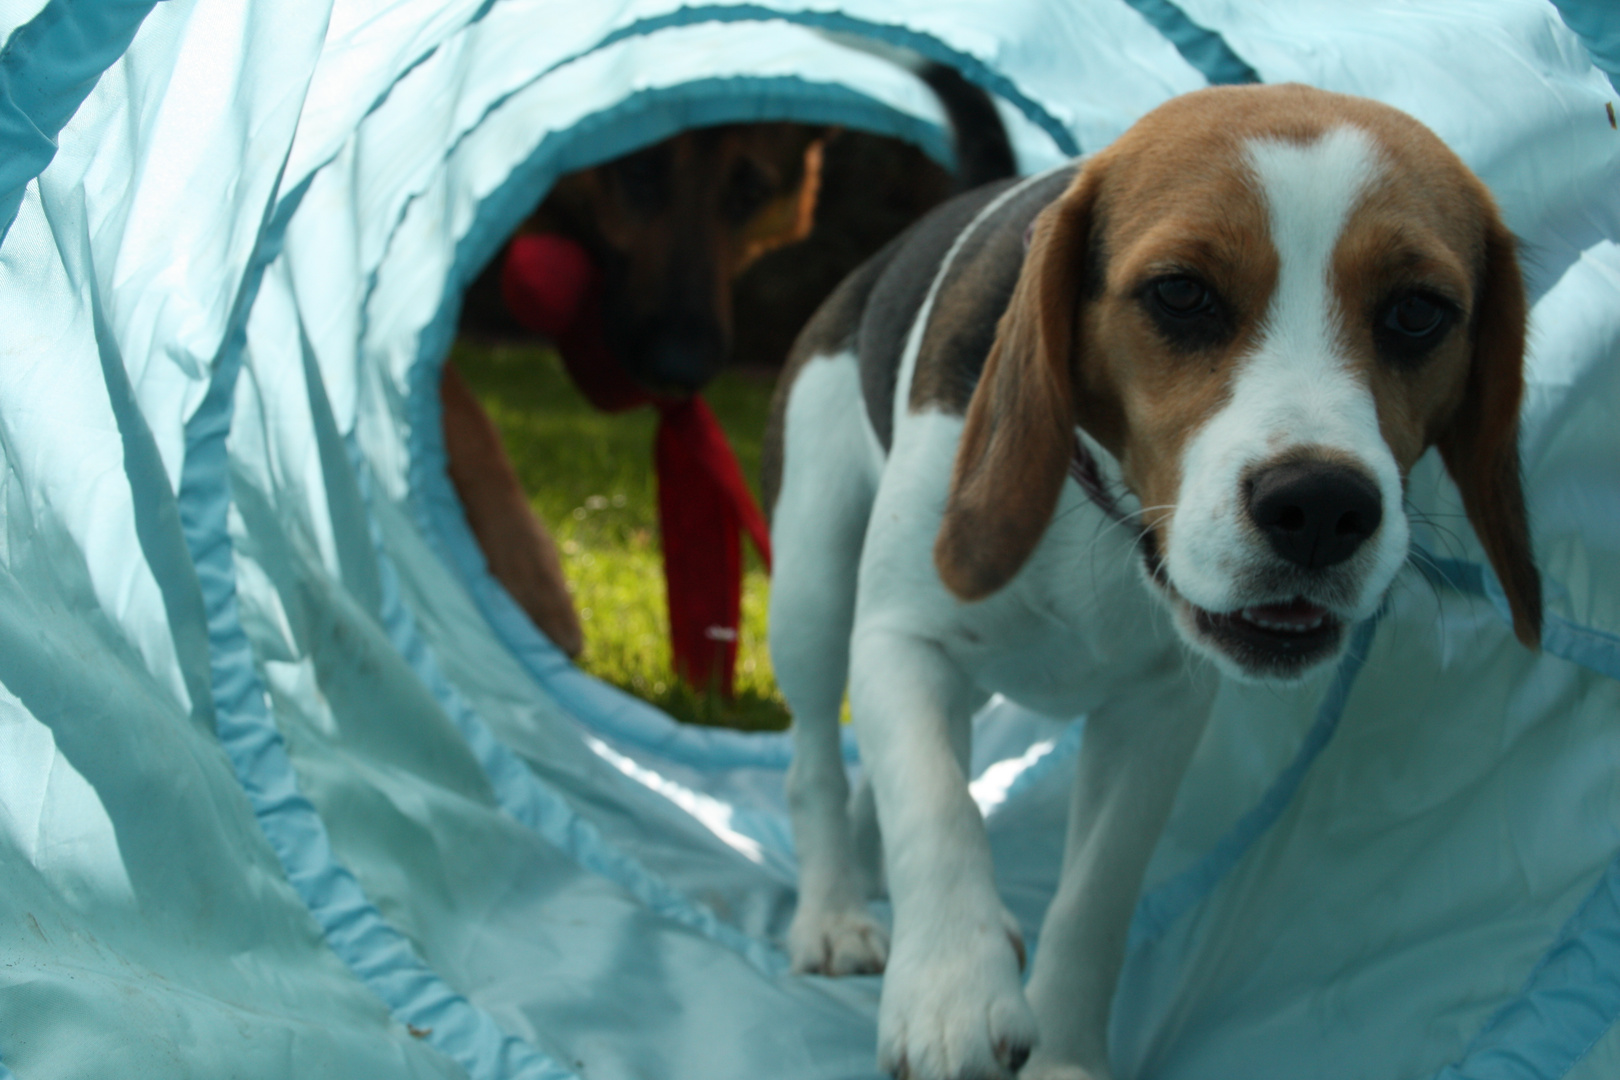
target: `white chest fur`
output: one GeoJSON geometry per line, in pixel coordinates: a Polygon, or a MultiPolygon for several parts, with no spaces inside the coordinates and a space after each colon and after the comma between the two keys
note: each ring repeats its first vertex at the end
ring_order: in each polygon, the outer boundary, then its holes
{"type": "Polygon", "coordinates": [[[931,411],[905,416],[896,434],[877,494],[861,564],[856,621],[857,633],[905,628],[932,640],[975,686],[1055,716],[1078,715],[1118,692],[1120,686],[1180,669],[1182,653],[1167,616],[1141,580],[1133,529],[1108,515],[1073,482],[1066,483],[1051,525],[1029,561],[1007,587],[983,600],[965,603],[951,595],[940,581],[932,559],[962,418],[931,411]]]}

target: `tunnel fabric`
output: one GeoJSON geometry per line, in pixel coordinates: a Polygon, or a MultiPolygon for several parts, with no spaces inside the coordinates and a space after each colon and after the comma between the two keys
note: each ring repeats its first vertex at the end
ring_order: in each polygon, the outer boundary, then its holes
{"type": "MultiPolygon", "coordinates": [[[[848,1077],[873,1075],[877,981],[794,978],[778,946],[792,909],[793,856],[781,791],[785,738],[686,728],[584,675],[544,641],[488,575],[446,478],[435,394],[461,291],[558,176],[702,124],[785,119],[877,130],[949,158],[939,109],[899,53],[950,64],[997,95],[1024,172],[1102,146],[1159,101],[1213,81],[1300,81],[1386,100],[1427,122],[1489,183],[1524,248],[1534,317],[1521,452],[1548,608],[1543,653],[1526,653],[1443,469],[1426,458],[1408,483],[1419,551],[1345,667],[1299,688],[1226,687],[1151,867],[1116,1002],[1111,1047],[1118,1076],[1605,1078],[1620,1072],[1620,730],[1620,448],[1611,408],[1620,391],[1620,137],[1613,128],[1615,25],[1600,0],[1263,4],[935,0],[623,0],[316,0],[307,4],[25,0],[0,9],[0,354],[0,1075],[178,1077],[848,1077]]],[[[1037,717],[999,699],[975,719],[974,795],[985,810],[1003,896],[1032,939],[1052,886],[1081,719],[1037,717]]]]}

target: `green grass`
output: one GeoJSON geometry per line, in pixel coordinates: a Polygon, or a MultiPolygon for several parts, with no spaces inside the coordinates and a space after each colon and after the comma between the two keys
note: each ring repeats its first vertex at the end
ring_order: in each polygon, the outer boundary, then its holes
{"type": "MultiPolygon", "coordinates": [[[[452,350],[452,358],[495,423],[534,509],[556,539],[587,639],[580,666],[592,674],[643,698],[684,721],[752,729],[781,729],[789,717],[775,684],[766,644],[768,578],[751,549],[747,557],[734,700],[692,690],[674,675],[671,663],[652,459],[656,415],[650,407],[619,414],[597,413],[572,386],[553,350],[539,345],[478,343],[462,340],[452,350]]],[[[722,425],[757,496],[760,453],[771,389],[767,382],[727,372],[703,394],[722,425]]]]}

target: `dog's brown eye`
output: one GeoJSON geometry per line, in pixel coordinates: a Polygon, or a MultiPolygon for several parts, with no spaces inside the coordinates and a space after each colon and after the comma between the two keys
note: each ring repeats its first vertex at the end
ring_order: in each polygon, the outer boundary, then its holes
{"type": "Polygon", "coordinates": [[[1381,352],[1394,363],[1408,366],[1416,364],[1428,355],[1443,339],[1457,315],[1456,308],[1447,301],[1428,293],[1410,292],[1393,297],[1385,303],[1374,327],[1374,335],[1381,352]]]}
{"type": "Polygon", "coordinates": [[[1425,337],[1437,330],[1444,318],[1444,310],[1437,304],[1425,296],[1414,294],[1403,298],[1390,306],[1385,318],[1385,325],[1390,329],[1412,337],[1425,337]]]}
{"type": "Polygon", "coordinates": [[[1178,276],[1161,279],[1150,286],[1152,296],[1167,313],[1181,317],[1188,317],[1200,314],[1213,309],[1213,300],[1207,287],[1192,277],[1178,276]]]}
{"type": "Polygon", "coordinates": [[[1231,338],[1233,330],[1228,314],[1210,287],[1192,275],[1178,274],[1158,278],[1147,283],[1137,294],[1139,301],[1164,340],[1178,351],[1197,353],[1219,346],[1231,338]]]}

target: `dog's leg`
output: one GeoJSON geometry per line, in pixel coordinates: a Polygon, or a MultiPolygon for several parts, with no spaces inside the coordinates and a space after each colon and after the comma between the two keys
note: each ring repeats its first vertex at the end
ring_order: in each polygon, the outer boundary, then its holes
{"type": "Polygon", "coordinates": [[[851,798],[850,810],[855,868],[863,893],[870,898],[884,895],[882,839],[876,812],[875,799],[870,778],[863,773],[851,798]]]}
{"type": "Polygon", "coordinates": [[[1088,715],[1073,794],[1060,884],[1044,920],[1027,993],[1042,1033],[1040,1045],[1025,1074],[1025,1080],[1106,1080],[1110,1076],[1107,1037],[1112,998],[1125,955],[1126,938],[1148,862],[1166,822],[1180,782],[1207,721],[1212,693],[1210,674],[1169,672],[1144,686],[1145,693],[1114,701],[1088,715]]]}
{"type": "Polygon", "coordinates": [[[441,383],[442,421],[449,476],[493,575],[543,633],[566,654],[576,658],[583,650],[583,634],[564,576],[555,543],[532,510],[497,430],[455,366],[445,363],[441,383]]]}
{"type": "MultiPolygon", "coordinates": [[[[842,753],[839,713],[847,675],[849,638],[854,602],[854,558],[843,574],[806,574],[801,564],[784,573],[785,565],[809,560],[811,552],[777,548],[777,570],[771,601],[771,626],[793,628],[793,634],[772,634],[772,657],[778,681],[793,713],[793,758],[787,777],[787,793],[799,866],[799,903],[789,931],[789,949],[794,971],[839,975],[882,971],[887,955],[888,935],[866,906],[869,883],[858,867],[849,813],[850,791],[842,753]]],[[[827,561],[837,553],[824,547],[818,554],[827,561]]]]}
{"type": "Polygon", "coordinates": [[[838,975],[882,971],[887,955],[888,935],[866,906],[867,884],[857,867],[848,808],[850,791],[841,748],[840,713],[847,677],[859,561],[874,488],[871,463],[866,457],[858,373],[851,355],[807,363],[792,391],[785,434],[782,493],[774,507],[772,529],[774,568],[770,607],[770,648],[777,681],[793,713],[794,756],[787,778],[787,793],[799,866],[799,901],[789,932],[789,950],[794,970],[838,975]]]}
{"type": "Polygon", "coordinates": [[[1020,931],[995,891],[987,836],[981,813],[968,792],[966,762],[972,710],[985,699],[937,645],[900,630],[862,626],[852,644],[851,697],[863,761],[869,766],[883,837],[886,868],[895,917],[893,942],[879,1013],[879,1065],[893,1074],[911,1080],[988,1080],[1011,1077],[1025,1061],[1036,1037],[1035,1022],[1022,993],[1020,974],[1023,948],[1020,931]]]}

